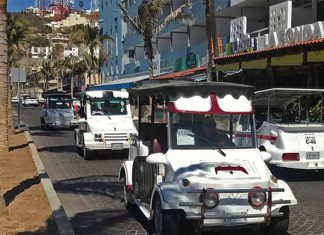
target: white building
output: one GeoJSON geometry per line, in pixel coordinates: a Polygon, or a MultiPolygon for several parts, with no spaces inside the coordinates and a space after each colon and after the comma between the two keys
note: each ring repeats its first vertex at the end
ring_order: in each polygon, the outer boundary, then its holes
{"type": "Polygon", "coordinates": [[[42,58],[46,59],[50,58],[50,56],[52,52],[52,47],[36,47],[32,46],[30,53],[31,51],[31,57],[34,58],[42,58]]]}
{"type": "Polygon", "coordinates": [[[71,56],[78,57],[79,55],[79,48],[77,47],[70,47],[72,48],[67,47],[69,48],[64,48],[64,58],[71,56]]]}

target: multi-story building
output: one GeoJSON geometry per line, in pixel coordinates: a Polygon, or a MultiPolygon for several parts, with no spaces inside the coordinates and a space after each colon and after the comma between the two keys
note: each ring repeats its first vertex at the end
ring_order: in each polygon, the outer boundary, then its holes
{"type": "MultiPolygon", "coordinates": [[[[191,10],[194,18],[194,24],[190,27],[177,22],[171,24],[154,38],[154,49],[155,57],[154,61],[155,75],[167,72],[178,71],[193,67],[198,67],[207,63],[207,45],[205,11],[204,1],[191,1],[193,5],[191,10]],[[187,55],[194,55],[195,61],[186,66],[186,61],[187,55]]],[[[105,46],[112,56],[111,60],[107,62],[103,69],[105,75],[106,81],[112,80],[132,74],[141,73],[145,73],[148,69],[148,61],[145,55],[143,38],[135,32],[123,22],[120,11],[116,4],[108,0],[101,0],[99,6],[100,15],[99,20],[100,30],[102,34],[107,34],[111,36],[116,40],[114,45],[105,44],[105,46]]],[[[161,20],[167,16],[172,11],[177,9],[183,4],[189,2],[189,0],[181,0],[177,1],[170,1],[170,4],[164,5],[162,11],[161,20]]],[[[221,40],[229,34],[229,29],[222,26],[228,25],[232,18],[222,17],[217,20],[218,34],[221,40]]],[[[136,20],[138,6],[142,3],[142,0],[131,0],[127,2],[128,8],[128,14],[136,20]]],[[[215,11],[221,10],[230,6],[230,0],[215,0],[215,11]]],[[[121,0],[116,1],[121,3],[121,0]]]]}
{"type": "MultiPolygon", "coordinates": [[[[206,27],[205,8],[204,1],[192,0],[179,0],[163,6],[161,20],[163,20],[171,11],[175,10],[184,3],[191,2],[193,6],[191,10],[194,18],[194,24],[190,27],[177,22],[172,23],[154,38],[154,51],[155,55],[154,66],[156,75],[168,72],[175,72],[194,67],[198,67],[207,64],[207,46],[206,27]],[[188,56],[194,56],[194,61],[188,64],[188,56]]],[[[143,38],[123,23],[120,11],[115,2],[107,0],[101,0],[99,6],[100,15],[99,17],[100,33],[112,36],[115,40],[115,44],[111,45],[106,42],[105,46],[112,56],[110,60],[104,65],[102,70],[106,81],[113,80],[134,74],[148,72],[148,61],[145,55],[143,38]]],[[[231,21],[233,27],[239,27],[243,26],[247,37],[255,37],[262,36],[269,33],[270,20],[275,18],[269,16],[269,7],[287,0],[215,0],[216,29],[221,47],[220,59],[215,62],[219,64],[219,71],[223,71],[227,75],[227,71],[240,70],[234,66],[223,69],[221,65],[226,61],[230,61],[230,57],[225,57],[237,49],[237,45],[234,43],[236,34],[231,31],[231,21]],[[239,24],[235,24],[235,19],[240,19],[239,24]]],[[[324,4],[324,0],[293,0],[291,3],[291,27],[313,23],[319,20],[323,20],[324,4]]],[[[136,20],[137,10],[143,0],[128,0],[126,5],[128,6],[127,10],[129,15],[136,20]]],[[[238,52],[248,52],[253,48],[250,44],[250,47],[238,52]]],[[[120,4],[121,0],[117,0],[120,4]]],[[[261,46],[260,41],[258,46],[261,46]]]]}
{"type": "Polygon", "coordinates": [[[217,16],[231,17],[234,19],[224,27],[230,29],[229,39],[224,46],[225,49],[223,55],[215,59],[216,69],[227,75],[225,81],[232,81],[254,85],[258,89],[264,89],[272,87],[324,87],[324,82],[319,78],[324,75],[324,0],[295,0],[291,1],[283,0],[260,0],[256,1],[242,0],[232,0],[231,7],[218,12],[217,16]],[[228,71],[238,71],[234,73],[228,73],[228,71]]]}

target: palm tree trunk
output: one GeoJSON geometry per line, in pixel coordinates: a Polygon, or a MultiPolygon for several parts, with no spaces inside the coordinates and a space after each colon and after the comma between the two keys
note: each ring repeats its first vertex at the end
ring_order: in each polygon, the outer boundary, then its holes
{"type": "MultiPolygon", "coordinates": [[[[1,154],[9,151],[8,130],[8,55],[7,30],[7,0],[0,0],[0,134],[0,157],[1,154]]],[[[4,198],[1,189],[1,184],[0,187],[0,216],[8,213],[4,198]]]]}
{"type": "Polygon", "coordinates": [[[7,36],[6,32],[7,24],[6,0],[0,0],[0,134],[0,152],[9,152],[8,127],[8,51],[7,36]]]}

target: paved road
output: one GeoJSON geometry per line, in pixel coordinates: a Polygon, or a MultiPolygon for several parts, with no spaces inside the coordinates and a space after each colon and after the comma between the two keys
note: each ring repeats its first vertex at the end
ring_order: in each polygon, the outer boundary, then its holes
{"type": "MultiPolygon", "coordinates": [[[[39,126],[39,121],[40,109],[36,108],[22,108],[22,121],[26,123],[30,128],[31,135],[38,149],[40,156],[57,192],[60,199],[71,221],[76,234],[139,234],[152,233],[152,225],[148,223],[140,211],[135,209],[131,211],[131,215],[125,210],[121,200],[122,187],[117,178],[117,174],[121,164],[127,156],[97,156],[95,160],[91,161],[85,161],[75,152],[73,144],[73,130],[42,131],[39,126]]],[[[293,208],[291,214],[291,221],[288,234],[295,235],[313,235],[324,234],[324,198],[323,194],[324,182],[324,173],[305,172],[295,171],[287,173],[284,177],[288,182],[298,200],[298,206],[293,208]]]]}

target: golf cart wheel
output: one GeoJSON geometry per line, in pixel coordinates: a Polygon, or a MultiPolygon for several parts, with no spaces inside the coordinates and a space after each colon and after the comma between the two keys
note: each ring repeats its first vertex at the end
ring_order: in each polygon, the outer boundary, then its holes
{"type": "Polygon", "coordinates": [[[158,235],[173,235],[184,234],[185,232],[183,228],[185,227],[185,219],[183,211],[177,210],[163,210],[160,197],[156,195],[153,200],[153,209],[155,234],[158,235]]]}
{"type": "Polygon", "coordinates": [[[134,189],[133,190],[135,197],[139,199],[149,199],[154,186],[154,166],[146,162],[146,157],[139,157],[139,156],[134,159],[133,166],[132,176],[134,189]]]}
{"type": "Polygon", "coordinates": [[[289,220],[290,216],[289,207],[287,206],[285,206],[280,209],[280,210],[284,215],[279,217],[275,217],[271,218],[271,220],[269,226],[266,227],[267,232],[274,234],[286,234],[289,226],[289,220]]]}
{"type": "Polygon", "coordinates": [[[82,149],[77,145],[77,141],[76,137],[74,137],[75,141],[75,151],[80,155],[84,154],[82,153],[82,149]]]}
{"type": "Polygon", "coordinates": [[[88,150],[85,145],[83,141],[82,150],[82,155],[85,160],[90,160],[92,159],[92,155],[93,155],[92,151],[88,150]]]}

